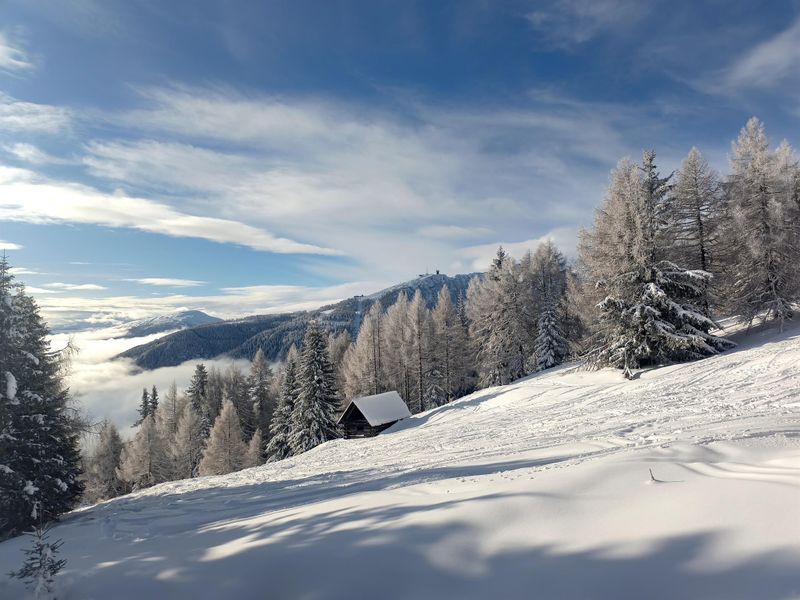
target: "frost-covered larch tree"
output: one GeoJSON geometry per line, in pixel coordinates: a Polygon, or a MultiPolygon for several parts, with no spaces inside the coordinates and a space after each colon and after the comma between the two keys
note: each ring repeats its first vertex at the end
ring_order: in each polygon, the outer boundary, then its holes
{"type": "Polygon", "coordinates": [[[209,436],[208,443],[204,451],[202,459],[199,465],[199,472],[200,476],[227,474],[241,469],[243,465],[247,447],[243,439],[243,435],[236,409],[230,400],[226,400],[223,404],[222,410],[216,420],[209,436]]]}
{"type": "Polygon", "coordinates": [[[339,406],[339,400],[334,369],[329,360],[325,335],[316,321],[310,321],[304,338],[299,363],[297,377],[298,393],[292,416],[291,433],[289,441],[293,454],[299,454],[329,440],[338,438],[340,434],[337,425],[337,413],[339,406]]]}
{"type": "Polygon", "coordinates": [[[383,364],[384,362],[387,381],[387,390],[397,390],[406,403],[410,404],[414,390],[412,372],[412,333],[409,321],[409,303],[405,291],[401,291],[394,303],[387,309],[383,322],[383,336],[386,340],[383,364]]]}
{"type": "Polygon", "coordinates": [[[343,373],[345,385],[344,392],[347,398],[376,394],[386,391],[385,350],[386,342],[383,335],[383,309],[380,302],[375,302],[364,317],[355,343],[350,345],[343,358],[343,373]]]}
{"type": "Polygon", "coordinates": [[[279,461],[292,455],[290,440],[292,421],[292,417],[298,394],[297,379],[297,368],[298,354],[296,349],[293,345],[288,352],[283,371],[281,386],[277,406],[270,427],[270,437],[266,451],[268,461],[279,461]]]}
{"type": "Polygon", "coordinates": [[[186,402],[178,420],[176,432],[171,444],[170,449],[175,476],[179,478],[188,478],[195,477],[198,473],[198,469],[205,447],[206,440],[202,420],[195,410],[192,402],[186,402]]]}
{"type": "Polygon", "coordinates": [[[526,374],[526,364],[532,352],[534,332],[532,325],[530,295],[525,292],[519,265],[500,247],[489,271],[484,278],[473,278],[467,292],[467,309],[470,322],[470,338],[475,348],[480,386],[504,385],[526,374]]]}
{"type": "Polygon", "coordinates": [[[633,370],[645,365],[701,358],[730,347],[731,343],[708,333],[715,325],[702,308],[704,294],[710,275],[704,271],[684,269],[664,259],[664,247],[659,243],[666,197],[670,190],[669,179],[661,177],[656,168],[654,151],[644,152],[643,166],[639,167],[626,160],[621,161],[612,175],[610,186],[603,204],[597,212],[592,230],[583,232],[580,243],[581,262],[588,270],[588,277],[596,282],[598,292],[603,295],[598,304],[601,315],[597,343],[590,355],[592,365],[622,368],[626,377],[633,377],[633,370]]]}
{"type": "MultiPolygon", "coordinates": [[[[668,203],[668,210],[666,215],[667,258],[676,264],[680,264],[686,268],[711,273],[716,279],[722,267],[719,236],[723,215],[723,195],[719,176],[710,166],[697,148],[692,148],[676,174],[674,188],[668,203]]],[[[703,300],[704,309],[709,310],[713,302],[706,290],[703,300]]]]}
{"type": "Polygon", "coordinates": [[[169,458],[164,440],[160,435],[153,416],[148,415],[143,421],[135,436],[124,448],[122,452],[121,463],[118,473],[119,478],[126,482],[134,489],[145,488],[167,480],[169,476],[169,458]]]}
{"type": "Polygon", "coordinates": [[[430,337],[431,352],[430,357],[432,365],[431,370],[438,374],[438,382],[442,392],[441,400],[450,401],[466,391],[464,387],[468,360],[467,355],[467,337],[464,325],[448,288],[444,286],[439,292],[436,305],[431,314],[431,321],[432,331],[430,337]]]}
{"type": "Polygon", "coordinates": [[[792,164],[790,159],[778,160],[776,153],[772,152],[762,123],[754,117],[750,119],[733,145],[731,160],[732,173],[729,179],[731,219],[729,233],[736,241],[737,250],[728,266],[730,284],[727,291],[730,308],[749,323],[758,317],[777,320],[781,325],[793,315],[792,303],[798,300],[797,253],[792,248],[792,227],[798,227],[787,218],[791,213],[791,192],[787,196],[781,164],[792,164]]]}
{"type": "Polygon", "coordinates": [[[111,421],[105,420],[101,427],[97,443],[87,462],[86,471],[86,486],[85,499],[92,502],[113,498],[122,494],[127,490],[127,486],[118,475],[124,444],[115,425],[111,421]]]}
{"type": "Polygon", "coordinates": [[[258,466],[264,463],[263,450],[262,435],[260,429],[256,429],[252,437],[248,443],[243,463],[243,468],[248,468],[258,466]]]}

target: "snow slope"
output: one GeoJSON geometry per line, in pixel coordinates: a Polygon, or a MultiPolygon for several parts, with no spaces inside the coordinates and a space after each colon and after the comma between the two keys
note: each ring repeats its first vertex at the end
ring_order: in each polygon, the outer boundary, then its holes
{"type": "MultiPolygon", "coordinates": [[[[628,383],[615,371],[589,372],[563,369],[478,393],[397,424],[376,439],[331,441],[299,457],[229,475],[166,484],[68,515],[53,534],[63,538],[68,567],[59,580],[62,600],[120,598],[424,598],[777,599],[800,598],[800,325],[779,334],[769,330],[748,336],[735,351],[699,362],[653,370],[628,383]]],[[[22,541],[0,543],[0,573],[6,573],[20,563],[22,541]]],[[[0,598],[21,596],[17,582],[0,582],[0,598]]]]}

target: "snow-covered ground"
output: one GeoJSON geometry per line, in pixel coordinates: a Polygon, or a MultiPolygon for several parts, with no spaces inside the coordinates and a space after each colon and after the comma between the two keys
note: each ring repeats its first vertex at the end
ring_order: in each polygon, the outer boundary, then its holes
{"type": "MultiPolygon", "coordinates": [[[[738,350],[699,362],[648,371],[630,383],[613,371],[587,372],[568,368],[473,394],[450,405],[407,419],[373,440],[335,440],[297,458],[228,475],[170,483],[71,514],[54,531],[69,562],[60,578],[60,599],[231,598],[428,598],[777,599],[800,598],[800,325],[781,333],[762,331],[741,339],[738,350]]],[[[0,543],[0,574],[19,566],[23,540],[0,543]]],[[[1,581],[0,598],[15,598],[24,594],[18,583],[1,581]]]]}

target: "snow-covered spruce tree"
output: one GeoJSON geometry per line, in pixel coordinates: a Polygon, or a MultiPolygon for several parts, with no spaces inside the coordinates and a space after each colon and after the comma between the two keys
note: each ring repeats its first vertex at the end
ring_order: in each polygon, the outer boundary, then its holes
{"type": "Polygon", "coordinates": [[[137,411],[138,418],[131,427],[137,427],[141,425],[145,418],[151,414],[150,403],[150,396],[147,388],[143,388],[142,394],[139,407],[137,411]]]}
{"type": "Polygon", "coordinates": [[[236,410],[230,399],[223,402],[222,410],[215,422],[211,432],[199,466],[199,472],[200,476],[215,475],[221,475],[233,472],[242,468],[247,447],[243,439],[242,431],[236,410]]]}
{"type": "Polygon", "coordinates": [[[150,399],[149,414],[155,416],[157,410],[159,406],[159,396],[158,391],[156,386],[154,385],[151,390],[150,399]]]}
{"type": "Polygon", "coordinates": [[[779,160],[771,150],[762,123],[754,117],[750,119],[733,145],[731,161],[732,173],[729,179],[731,220],[729,231],[736,241],[737,250],[728,266],[730,284],[727,293],[731,304],[730,308],[749,323],[759,316],[764,320],[775,319],[781,324],[793,314],[792,303],[798,299],[796,269],[797,253],[792,251],[792,239],[791,228],[787,220],[790,205],[782,188],[779,160]]]}
{"type": "MultiPolygon", "coordinates": [[[[669,201],[666,217],[667,259],[686,268],[708,272],[716,277],[720,272],[719,231],[723,213],[723,196],[719,176],[709,165],[697,148],[692,148],[676,175],[674,188],[669,201]]],[[[703,306],[708,310],[713,303],[707,291],[703,299],[703,306]]]]}
{"type": "Polygon", "coordinates": [[[293,345],[288,353],[283,371],[280,394],[270,427],[270,437],[266,451],[267,458],[270,462],[284,459],[292,455],[291,445],[289,439],[291,434],[292,418],[298,394],[297,379],[297,368],[298,354],[296,349],[293,345]]]}
{"type": "Polygon", "coordinates": [[[63,543],[60,539],[53,542],[49,542],[50,524],[39,524],[28,534],[31,539],[31,547],[24,549],[25,559],[22,567],[18,570],[11,573],[11,577],[23,580],[32,590],[36,600],[52,600],[53,585],[55,576],[61,571],[66,564],[66,559],[58,559],[57,555],[63,543]]]}
{"type": "Polygon", "coordinates": [[[206,441],[204,433],[202,420],[197,414],[191,402],[187,401],[178,420],[176,432],[171,444],[170,450],[175,477],[184,479],[194,477],[198,474],[198,467],[202,457],[206,441]]]}
{"type": "Polygon", "coordinates": [[[536,361],[536,371],[544,370],[561,364],[569,354],[569,344],[560,327],[559,308],[555,303],[544,306],[540,313],[537,324],[537,336],[534,343],[534,354],[536,361]]]}
{"type": "Polygon", "coordinates": [[[49,331],[39,314],[38,306],[22,287],[14,285],[5,257],[0,260],[0,303],[4,308],[2,343],[5,347],[1,360],[3,364],[0,404],[4,417],[2,472],[0,479],[0,517],[3,521],[0,537],[17,534],[30,528],[33,524],[53,519],[73,507],[83,492],[83,483],[80,477],[80,458],[77,426],[69,410],[69,396],[62,380],[58,353],[51,351],[48,339],[49,331]]]}
{"type": "Polygon", "coordinates": [[[259,348],[252,362],[248,379],[249,395],[251,404],[255,413],[255,421],[258,429],[262,432],[269,433],[269,428],[276,405],[276,400],[272,393],[273,385],[273,373],[263,351],[259,348]]]}
{"type": "Polygon", "coordinates": [[[248,468],[258,466],[265,463],[264,458],[261,429],[256,429],[256,430],[249,442],[248,442],[243,464],[243,468],[248,468]]]}
{"type": "Polygon", "coordinates": [[[232,364],[225,370],[224,379],[224,398],[232,402],[237,412],[244,439],[250,439],[256,428],[256,416],[250,396],[248,382],[243,372],[236,365],[232,364]]]}
{"type": "Polygon", "coordinates": [[[622,368],[626,377],[631,379],[634,370],[644,365],[695,359],[714,354],[731,346],[730,342],[708,333],[715,324],[706,314],[702,305],[705,287],[711,275],[703,271],[685,269],[663,259],[665,249],[659,243],[662,212],[669,189],[669,178],[661,178],[655,167],[655,152],[644,153],[643,167],[639,168],[624,159],[612,173],[611,183],[603,204],[596,214],[593,230],[582,232],[579,249],[582,261],[603,297],[598,303],[601,313],[597,344],[589,355],[590,363],[596,366],[610,366],[622,368]]]}
{"type": "Polygon", "coordinates": [[[225,396],[225,378],[222,372],[216,367],[212,366],[207,373],[206,391],[204,412],[198,414],[204,422],[206,427],[206,436],[210,430],[210,427],[216,419],[221,411],[222,406],[225,396]]]}
{"type": "Polygon", "coordinates": [[[539,245],[527,265],[527,276],[530,280],[531,300],[536,316],[536,336],[533,349],[533,369],[542,370],[561,364],[569,354],[570,348],[565,333],[567,318],[566,309],[567,269],[566,260],[552,241],[548,240],[539,245]]]}
{"type": "Polygon", "coordinates": [[[118,477],[118,470],[121,464],[121,456],[124,445],[117,429],[111,421],[105,420],[101,427],[98,441],[91,456],[87,462],[85,499],[92,503],[118,496],[126,492],[128,486],[118,477]]]}
{"type": "Polygon", "coordinates": [[[134,437],[123,449],[121,457],[121,463],[118,473],[119,478],[128,483],[134,490],[152,486],[167,480],[169,469],[168,456],[164,441],[159,434],[154,417],[148,415],[143,421],[139,430],[134,437]]]}
{"type": "Polygon", "coordinates": [[[347,398],[376,394],[386,391],[386,374],[384,365],[385,353],[385,341],[382,330],[383,308],[379,301],[373,304],[363,319],[356,342],[348,348],[343,359],[343,372],[345,384],[344,392],[347,398]]]}
{"type": "Polygon", "coordinates": [[[208,392],[209,374],[204,365],[201,363],[196,366],[188,387],[186,391],[187,396],[193,407],[196,413],[201,418],[206,436],[209,432],[214,419],[210,414],[208,398],[208,392]]]}
{"type": "Polygon", "coordinates": [[[300,454],[340,435],[336,422],[339,400],[334,369],[329,360],[326,342],[326,337],[317,321],[310,321],[304,337],[297,374],[298,393],[292,416],[291,434],[289,440],[293,454],[300,454]]]}

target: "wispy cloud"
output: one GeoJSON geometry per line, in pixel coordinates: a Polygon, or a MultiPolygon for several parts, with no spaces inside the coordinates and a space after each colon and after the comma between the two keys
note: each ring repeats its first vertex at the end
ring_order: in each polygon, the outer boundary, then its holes
{"type": "Polygon", "coordinates": [[[23,246],[15,243],[6,241],[0,240],[0,250],[19,250],[23,248],[23,246]]]}
{"type": "Polygon", "coordinates": [[[138,279],[126,279],[125,281],[140,283],[140,284],[152,286],[175,287],[198,287],[207,283],[204,281],[174,278],[140,278],[138,279]]]}
{"type": "Polygon", "coordinates": [[[47,288],[51,288],[59,290],[78,291],[102,291],[108,288],[97,284],[75,284],[59,282],[53,282],[51,283],[42,284],[47,288]]]}
{"type": "Polygon", "coordinates": [[[634,0],[546,0],[535,2],[535,8],[526,14],[527,20],[545,44],[554,47],[565,49],[580,45],[602,34],[627,28],[639,21],[648,11],[648,4],[634,0]]]}
{"type": "Polygon", "coordinates": [[[336,250],[275,236],[265,230],[232,220],[183,213],[156,201],[119,194],[106,194],[88,186],[46,180],[29,171],[5,168],[0,170],[0,220],[7,220],[34,223],[86,223],[114,227],[132,228],[171,236],[200,238],[222,243],[232,243],[250,247],[257,250],[281,253],[303,253],[332,255],[339,254],[336,250]]]}
{"type": "Polygon", "coordinates": [[[0,31],[0,70],[19,71],[24,71],[33,69],[34,65],[27,54],[18,44],[14,44],[7,32],[0,31]]]}
{"type": "Polygon", "coordinates": [[[8,144],[3,146],[3,150],[17,159],[24,162],[35,165],[56,164],[63,164],[69,161],[52,155],[42,150],[35,145],[28,143],[21,143],[8,144]]]}
{"type": "Polygon", "coordinates": [[[749,49],[724,70],[719,85],[726,89],[770,88],[791,78],[796,82],[800,75],[800,18],[797,18],[788,28],[749,49]]]}
{"type": "Polygon", "coordinates": [[[16,277],[26,275],[42,275],[43,273],[30,269],[22,267],[12,267],[10,270],[11,274],[16,277]]]}
{"type": "Polygon", "coordinates": [[[0,129],[17,132],[24,131],[29,132],[56,133],[64,130],[71,124],[71,112],[65,108],[51,105],[20,101],[0,91],[0,129]]]}

